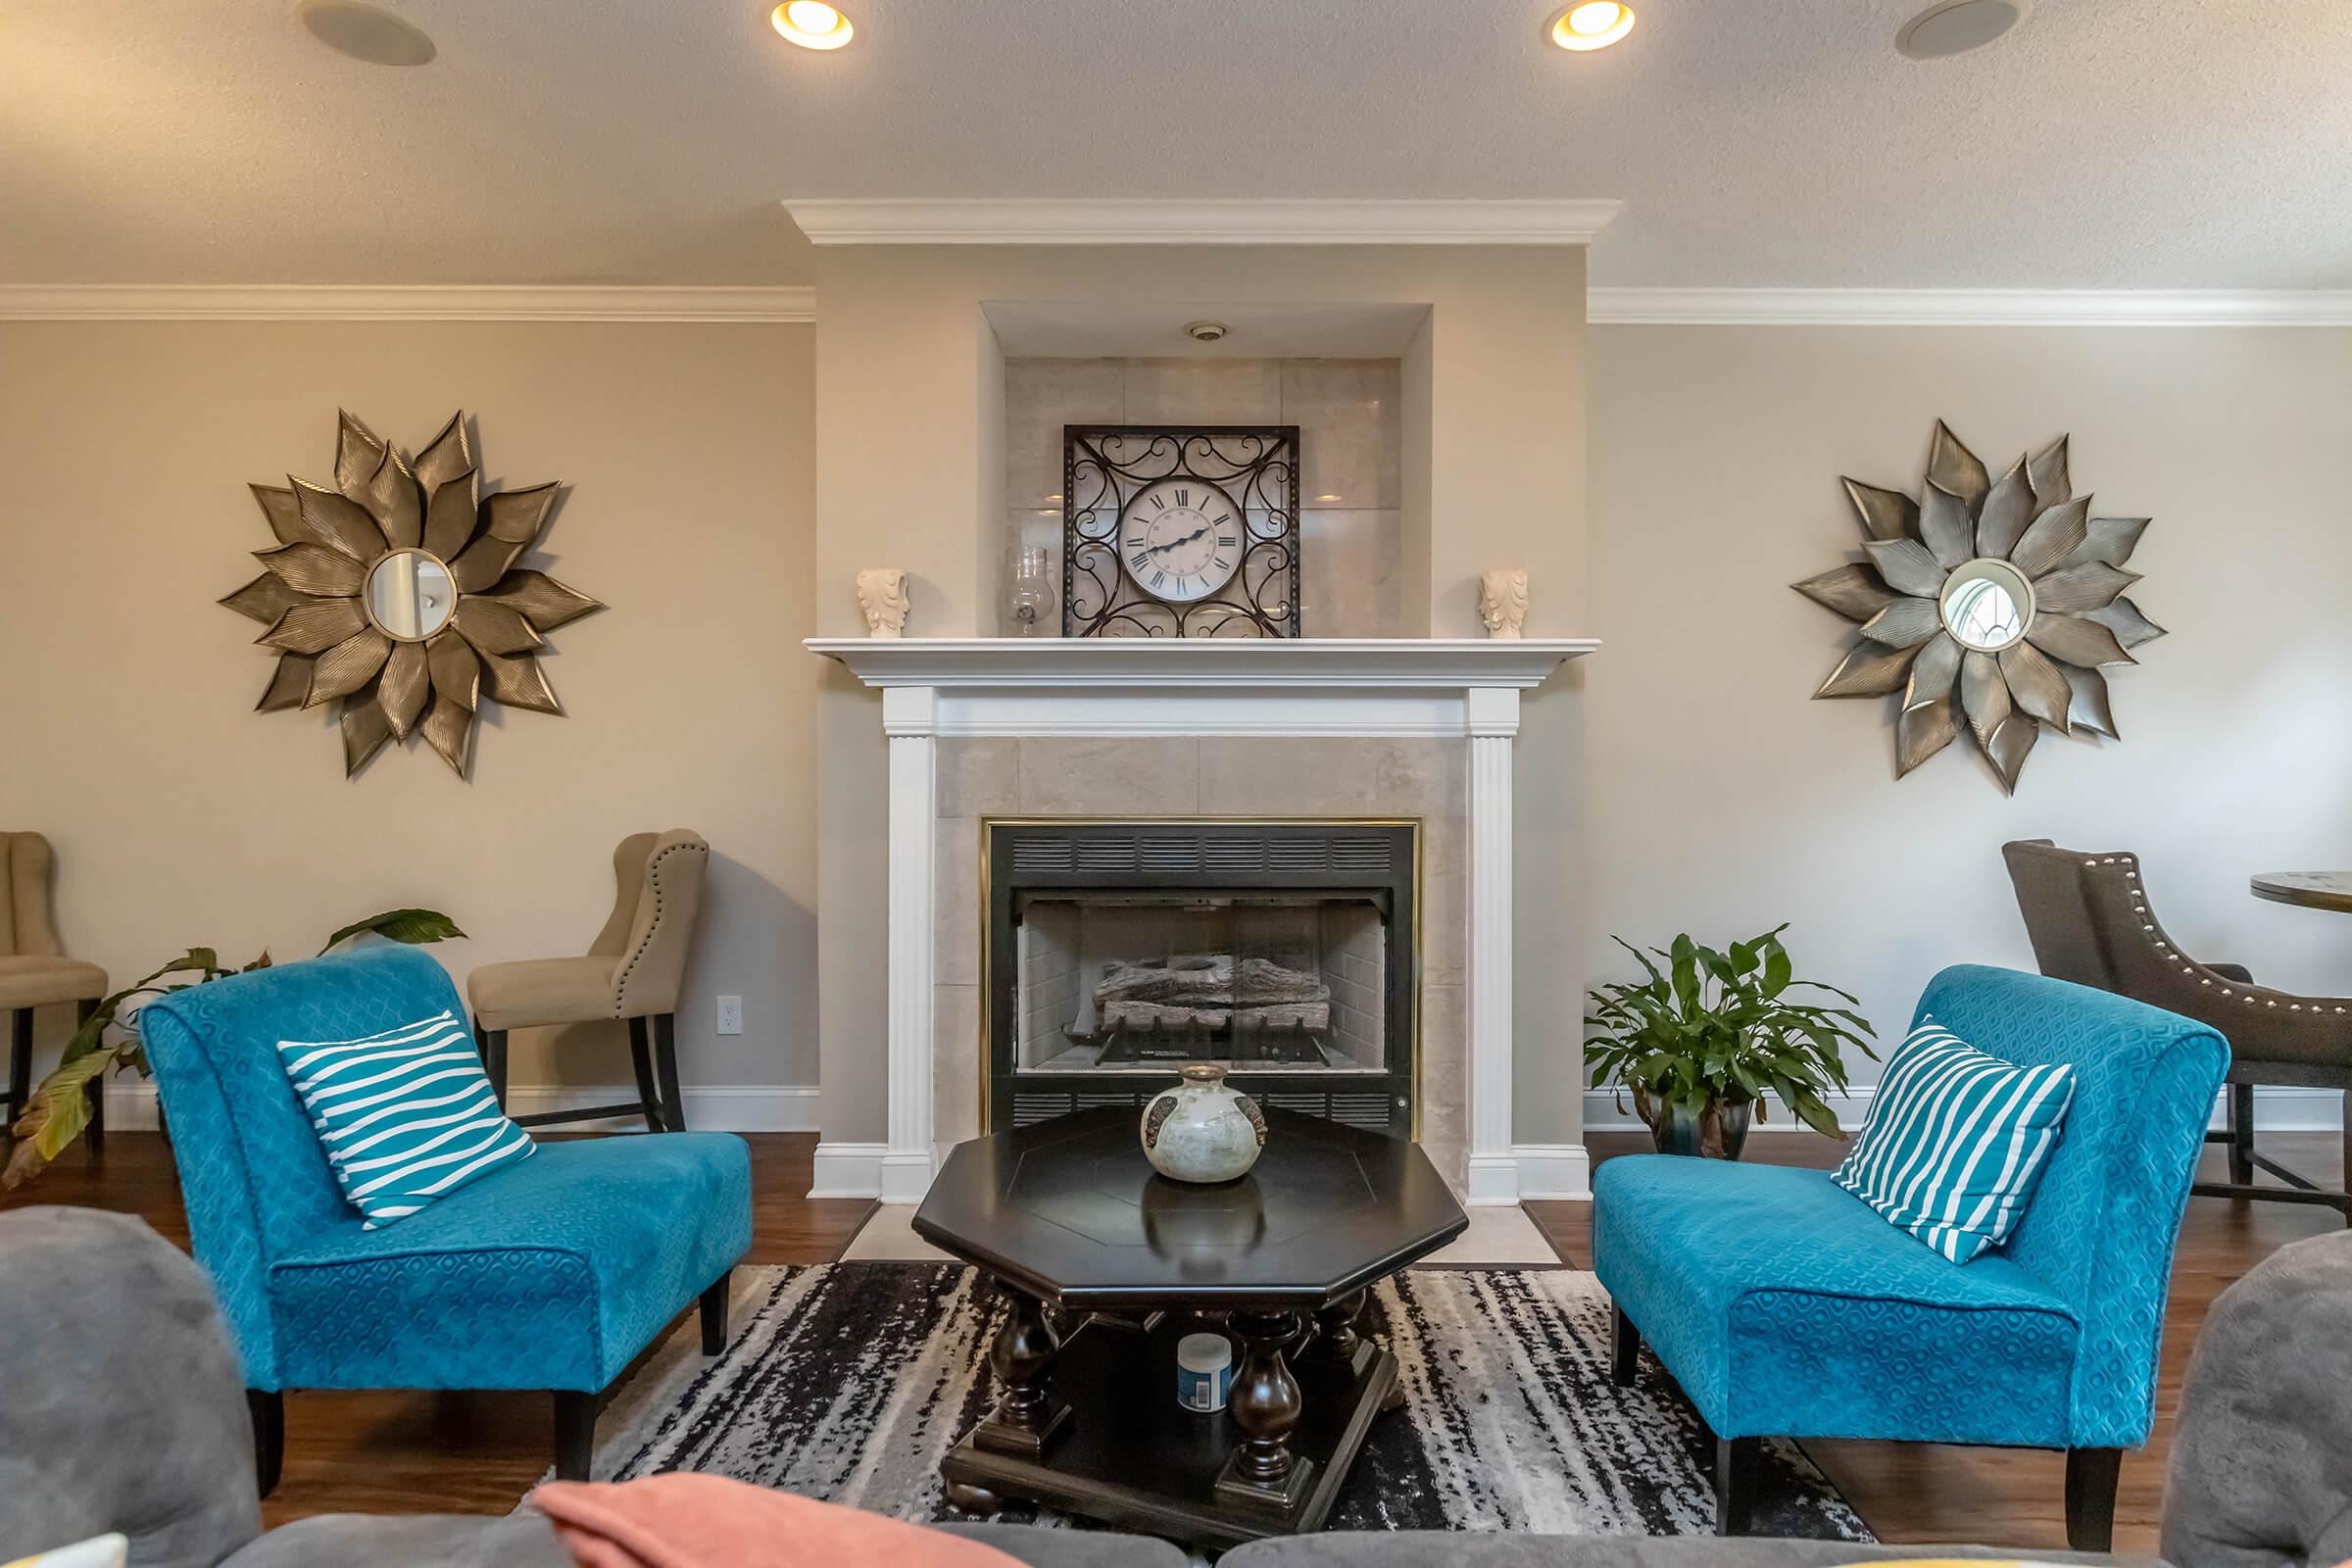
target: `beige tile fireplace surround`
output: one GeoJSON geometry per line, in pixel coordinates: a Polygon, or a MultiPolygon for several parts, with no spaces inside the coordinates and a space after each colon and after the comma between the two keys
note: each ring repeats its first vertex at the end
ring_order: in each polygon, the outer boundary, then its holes
{"type": "Polygon", "coordinates": [[[1528,1153],[1512,1146],[1512,758],[1521,697],[1592,642],[1353,639],[1232,642],[814,639],[808,645],[880,690],[889,756],[888,1131],[878,1186],[885,1202],[919,1201],[947,1147],[981,1130],[981,833],[991,817],[1400,819],[1419,823],[1422,860],[1418,963],[1420,1137],[1442,1169],[1473,1204],[1513,1204],[1528,1191],[1565,1197],[1583,1190],[1583,1161],[1545,1151],[1546,1169],[1523,1182],[1528,1153]]]}

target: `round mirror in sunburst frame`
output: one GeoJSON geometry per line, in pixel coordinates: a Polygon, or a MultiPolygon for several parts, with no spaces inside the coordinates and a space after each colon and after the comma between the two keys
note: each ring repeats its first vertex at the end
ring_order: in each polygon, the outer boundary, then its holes
{"type": "Polygon", "coordinates": [[[220,602],[269,628],[257,642],[277,653],[276,668],[257,708],[266,711],[337,702],[348,776],[389,742],[416,732],[463,777],[468,769],[480,704],[486,699],[555,714],[563,711],[536,659],[546,632],[605,607],[542,572],[516,566],[547,524],[559,488],[555,482],[484,495],[462,411],[411,461],[346,412],[340,416],[333,485],[251,486],[279,544],[257,555],[268,570],[220,602]]]}
{"type": "Polygon", "coordinates": [[[1936,423],[1920,498],[1846,478],[1842,482],[1864,532],[1867,559],[1793,584],[1794,589],[1858,624],[1860,638],[1815,694],[1820,699],[1901,695],[1896,722],[1898,778],[1952,743],[1964,718],[2004,788],[2012,792],[2042,727],[2117,737],[2105,668],[2135,662],[2130,651],[2164,634],[2124,592],[2140,578],[2124,568],[2150,519],[2091,516],[2091,497],[2072,494],[2068,437],[2019,461],[1997,480],[1941,421],[1936,423]]]}

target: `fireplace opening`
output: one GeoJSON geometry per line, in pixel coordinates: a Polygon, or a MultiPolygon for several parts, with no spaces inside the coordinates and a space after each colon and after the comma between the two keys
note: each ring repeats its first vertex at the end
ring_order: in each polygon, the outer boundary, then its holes
{"type": "Polygon", "coordinates": [[[1260,1102],[1407,1138],[1414,1108],[1414,918],[1416,829],[1412,823],[991,823],[986,837],[990,989],[986,1124],[993,1130],[1099,1105],[1144,1104],[1188,1061],[1215,1061],[1260,1102]]]}

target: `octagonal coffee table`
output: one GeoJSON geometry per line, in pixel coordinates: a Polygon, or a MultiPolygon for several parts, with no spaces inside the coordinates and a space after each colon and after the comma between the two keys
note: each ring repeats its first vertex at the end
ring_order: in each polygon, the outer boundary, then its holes
{"type": "Polygon", "coordinates": [[[985,1515],[1010,1496],[1213,1548],[1319,1528],[1397,1375],[1395,1359],[1359,1332],[1370,1287],[1460,1235],[1467,1217],[1419,1147],[1303,1114],[1266,1109],[1267,1143],[1253,1171],[1233,1183],[1196,1187],[1157,1176],[1141,1151],[1137,1112],[1123,1108],[1081,1112],[956,1146],[911,1223],[920,1237],[988,1272],[1009,1304],[989,1358],[1004,1391],[995,1408],[956,1443],[941,1465],[951,1503],[985,1515]],[[1175,1342],[1220,1323],[1243,1346],[1225,1413],[1191,1412],[1177,1404],[1175,1342]]]}

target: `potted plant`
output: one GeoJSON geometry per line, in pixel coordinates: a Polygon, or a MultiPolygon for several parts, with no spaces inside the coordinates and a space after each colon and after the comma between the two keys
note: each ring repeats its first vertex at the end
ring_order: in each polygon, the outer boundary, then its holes
{"type": "MultiPolygon", "coordinates": [[[[220,966],[216,949],[195,947],[132,986],[105,998],[63,1047],[60,1063],[35,1090],[12,1130],[18,1142],[0,1177],[0,1190],[13,1189],[31,1179],[81,1134],[88,1122],[87,1093],[110,1069],[135,1068],[142,1076],[152,1076],[137,1030],[138,1007],[124,1005],[145,997],[166,995],[239,973],[270,967],[271,960],[267,951],[237,971],[220,966]],[[111,1025],[121,1037],[110,1046],[105,1039],[111,1025]]],[[[328,938],[320,955],[362,938],[421,945],[465,935],[447,915],[432,909],[410,908],[386,911],[341,928],[328,938]]]]}
{"type": "Polygon", "coordinates": [[[1643,980],[1603,984],[1591,991],[1585,1047],[1592,1085],[1631,1092],[1636,1110],[1662,1152],[1738,1159],[1751,1121],[1765,1119],[1764,1096],[1773,1095],[1800,1121],[1832,1139],[1844,1139],[1825,1096],[1848,1086],[1840,1048],[1851,1045],[1875,1061],[1870,1024],[1857,1012],[1858,999],[1830,985],[1793,979],[1790,959],[1780,940],[1787,923],[1722,954],[1684,935],[1647,954],[1614,937],[1643,966],[1643,980]],[[1795,990],[1823,993],[1849,1005],[1839,1006],[1792,999],[1795,990]]]}

